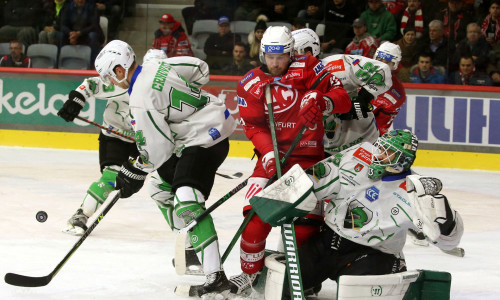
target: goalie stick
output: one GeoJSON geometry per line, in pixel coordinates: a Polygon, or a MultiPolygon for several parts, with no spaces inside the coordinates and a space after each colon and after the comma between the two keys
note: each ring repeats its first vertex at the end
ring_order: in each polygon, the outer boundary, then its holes
{"type": "Polygon", "coordinates": [[[464,257],[465,255],[465,250],[463,248],[457,247],[450,250],[447,250],[439,249],[443,252],[447,254],[459,257],[464,257]]]}
{"type": "Polygon", "coordinates": [[[7,273],[4,278],[5,282],[11,285],[26,287],[36,287],[45,286],[51,282],[51,281],[57,274],[69,259],[74,253],[81,245],[94,229],[101,221],[115,203],[117,202],[121,195],[120,191],[118,191],[107,206],[103,210],[100,214],[88,228],[85,232],[66,255],[60,263],[56,266],[52,272],[45,276],[37,277],[28,276],[12,273],[7,273]]]}
{"type": "MultiPolygon", "coordinates": [[[[104,126],[95,122],[89,120],[79,116],[75,117],[80,120],[102,129],[119,136],[127,139],[134,142],[137,141],[133,137],[120,133],[110,128],[104,126]]],[[[216,171],[216,175],[229,179],[234,179],[241,178],[243,174],[243,173],[239,172],[229,175],[231,174],[224,174],[216,171]]]]}

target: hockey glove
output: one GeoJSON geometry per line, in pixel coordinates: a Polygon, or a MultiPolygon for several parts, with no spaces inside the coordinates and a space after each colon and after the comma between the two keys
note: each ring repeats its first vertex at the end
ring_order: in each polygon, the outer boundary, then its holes
{"type": "Polygon", "coordinates": [[[362,87],[356,98],[351,100],[351,109],[348,113],[340,115],[340,119],[345,120],[350,120],[355,119],[357,120],[368,117],[368,112],[372,111],[373,107],[370,101],[375,97],[363,88],[362,87]]]}
{"type": "Polygon", "coordinates": [[[86,101],[83,95],[77,91],[73,90],[69,93],[69,97],[64,104],[62,108],[58,111],[57,115],[58,115],[64,119],[65,121],[70,122],[74,120],[84,106],[86,101]]]}
{"type": "Polygon", "coordinates": [[[271,178],[276,172],[276,162],[275,157],[273,152],[271,151],[264,155],[261,159],[263,167],[266,173],[267,178],[271,178]]]}
{"type": "Polygon", "coordinates": [[[122,165],[119,173],[116,178],[116,184],[115,189],[121,191],[121,198],[127,198],[138,192],[142,187],[146,178],[147,173],[134,167],[131,162],[132,161],[127,161],[122,165]]]}
{"type": "Polygon", "coordinates": [[[312,128],[321,121],[324,112],[327,113],[332,113],[334,104],[332,100],[329,97],[325,96],[319,91],[314,90],[306,93],[303,97],[301,102],[299,114],[299,118],[302,120],[303,124],[310,128],[312,128]]]}

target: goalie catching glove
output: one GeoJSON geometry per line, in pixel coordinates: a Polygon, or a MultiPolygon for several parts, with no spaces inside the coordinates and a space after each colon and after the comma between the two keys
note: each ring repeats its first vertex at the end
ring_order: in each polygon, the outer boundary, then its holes
{"type": "Polygon", "coordinates": [[[299,116],[305,126],[312,128],[318,123],[322,120],[323,115],[331,114],[334,108],[333,100],[323,94],[319,91],[315,90],[314,91],[310,91],[305,94],[304,95],[301,101],[299,116]]]}
{"type": "Polygon", "coordinates": [[[122,165],[120,170],[116,178],[116,184],[115,189],[121,191],[121,198],[127,198],[138,192],[142,187],[147,176],[147,173],[134,167],[132,161],[127,161],[122,165]]]}
{"type": "Polygon", "coordinates": [[[61,109],[58,111],[57,115],[63,118],[66,122],[71,122],[77,117],[81,110],[85,105],[86,100],[84,96],[78,91],[72,90],[70,93],[68,98],[61,109]]]}
{"type": "Polygon", "coordinates": [[[437,241],[440,235],[450,235],[456,225],[455,216],[446,197],[440,193],[442,186],[440,179],[429,177],[424,177],[417,175],[411,175],[407,177],[407,190],[410,197],[411,204],[415,211],[415,215],[413,221],[414,225],[421,229],[428,238],[432,241],[437,241]]]}

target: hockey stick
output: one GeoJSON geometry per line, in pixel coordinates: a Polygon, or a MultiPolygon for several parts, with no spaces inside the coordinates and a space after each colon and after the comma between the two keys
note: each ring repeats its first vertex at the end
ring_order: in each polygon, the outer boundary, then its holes
{"type": "Polygon", "coordinates": [[[450,250],[447,250],[439,249],[443,252],[447,254],[459,257],[464,257],[465,255],[465,251],[464,249],[459,247],[456,247],[450,250]]]}
{"type": "Polygon", "coordinates": [[[122,192],[118,191],[101,213],[88,228],[85,232],[66,255],[63,259],[55,268],[51,273],[45,276],[39,277],[34,277],[28,276],[12,273],[7,273],[4,278],[5,282],[11,285],[27,287],[35,287],[46,286],[53,279],[68,260],[81,245],[94,229],[101,221],[115,203],[119,200],[122,192]]]}
{"type": "MultiPolygon", "coordinates": [[[[134,142],[137,141],[133,137],[125,135],[114,130],[97,123],[84,118],[79,116],[76,116],[76,118],[97,127],[129,140],[134,142]]],[[[237,172],[231,175],[219,173],[220,172],[216,172],[216,175],[229,179],[236,179],[242,177],[243,173],[239,172],[237,172]]]]}
{"type": "Polygon", "coordinates": [[[107,131],[119,136],[135,142],[135,138],[125,135],[114,130],[110,128],[104,126],[95,122],[89,120],[79,116],[76,116],[76,118],[80,120],[88,123],[92,125],[107,131]]]}
{"type": "MultiPolygon", "coordinates": [[[[255,213],[252,208],[247,214],[244,220],[233,237],[230,243],[226,249],[221,259],[223,263],[224,263],[239,237],[251,218],[255,213]]],[[[296,146],[299,142],[305,132],[307,128],[306,126],[303,126],[300,131],[297,135],[286,153],[281,160],[281,165],[284,166],[296,146]]],[[[270,178],[270,179],[266,185],[266,187],[276,180],[276,173],[274,176],[270,178]]]]}

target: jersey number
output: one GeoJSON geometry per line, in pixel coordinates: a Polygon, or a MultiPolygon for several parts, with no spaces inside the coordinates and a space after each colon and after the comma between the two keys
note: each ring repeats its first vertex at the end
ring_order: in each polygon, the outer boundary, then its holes
{"type": "Polygon", "coordinates": [[[183,103],[196,109],[196,110],[200,109],[205,106],[208,101],[208,97],[203,95],[200,95],[194,96],[190,94],[174,89],[173,88],[171,95],[171,103],[172,107],[173,107],[181,111],[182,111],[182,107],[183,103]]]}

